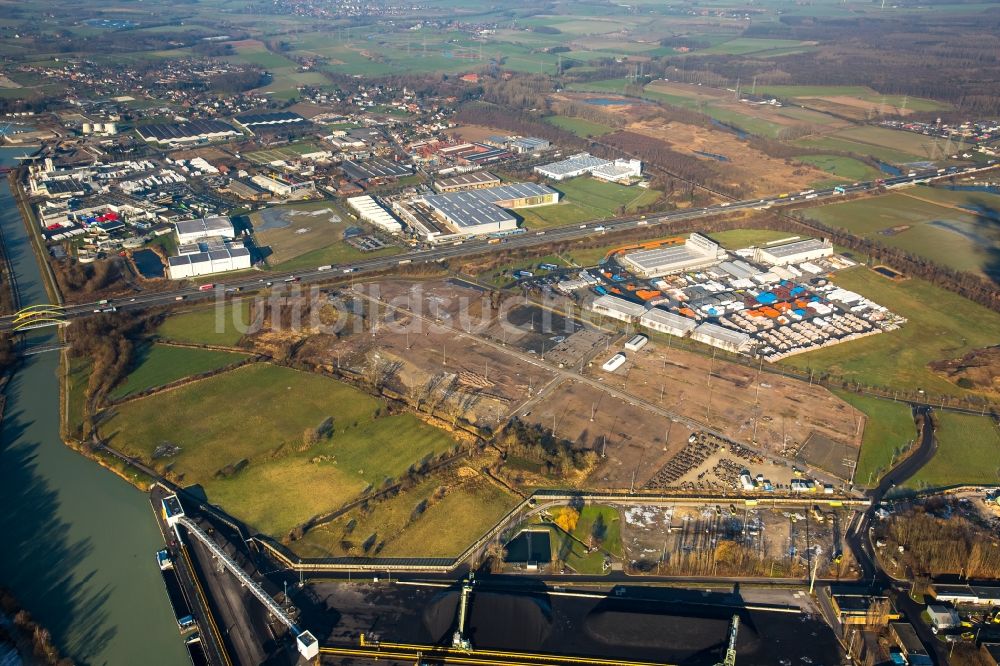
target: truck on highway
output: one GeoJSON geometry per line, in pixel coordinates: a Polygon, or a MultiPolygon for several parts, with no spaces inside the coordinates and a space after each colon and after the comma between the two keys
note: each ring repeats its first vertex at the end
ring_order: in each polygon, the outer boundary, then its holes
{"type": "Polygon", "coordinates": [[[174,297],[175,302],[176,301],[181,301],[185,299],[185,296],[181,295],[174,297]]]}
{"type": "Polygon", "coordinates": [[[199,286],[198,290],[202,292],[208,291],[212,290],[215,285],[210,283],[211,284],[206,284],[199,286]]]}
{"type": "Polygon", "coordinates": [[[814,193],[805,196],[805,199],[810,200],[808,199],[813,199],[817,198],[818,195],[814,193]]]}
{"type": "Polygon", "coordinates": [[[398,262],[399,265],[405,265],[410,263],[413,261],[410,259],[403,259],[398,262]]]}
{"type": "Polygon", "coordinates": [[[834,192],[838,194],[845,194],[846,192],[845,188],[842,186],[835,186],[834,188],[834,192]]]}
{"type": "Polygon", "coordinates": [[[315,270],[320,271],[324,271],[332,269],[332,265],[322,265],[324,266],[320,266],[315,270]]]}
{"type": "Polygon", "coordinates": [[[110,302],[109,299],[102,299],[97,302],[98,305],[105,305],[109,303],[110,302]]]}
{"type": "Polygon", "coordinates": [[[349,274],[353,272],[354,272],[355,269],[352,267],[347,267],[349,268],[344,268],[342,272],[345,274],[349,274]]]}

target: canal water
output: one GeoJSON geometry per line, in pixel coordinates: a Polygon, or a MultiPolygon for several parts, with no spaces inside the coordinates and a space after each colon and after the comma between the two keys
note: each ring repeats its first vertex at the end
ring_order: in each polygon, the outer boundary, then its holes
{"type": "MultiPolygon", "coordinates": [[[[163,545],[146,496],[108,471],[66,447],[59,437],[59,354],[50,352],[28,357],[6,389],[7,402],[0,437],[0,583],[8,587],[41,624],[50,630],[58,647],[79,664],[135,664],[179,666],[188,662],[155,560],[155,551],[163,545]]],[[[17,279],[23,306],[47,302],[40,270],[5,178],[0,184],[0,224],[17,279]]],[[[0,165],[15,164],[14,156],[23,153],[23,149],[0,149],[0,165]]],[[[33,345],[55,340],[55,332],[42,332],[30,341],[33,345]]]]}

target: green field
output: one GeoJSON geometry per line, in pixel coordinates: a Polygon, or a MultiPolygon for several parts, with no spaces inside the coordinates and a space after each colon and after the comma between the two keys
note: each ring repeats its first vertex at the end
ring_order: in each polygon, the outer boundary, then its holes
{"type": "Polygon", "coordinates": [[[921,388],[932,394],[970,395],[926,367],[930,361],[960,357],[972,349],[996,344],[1000,323],[1000,315],[959,296],[917,278],[912,278],[899,282],[892,281],[862,266],[836,273],[833,281],[839,286],[857,292],[907,318],[908,322],[899,329],[783,359],[781,364],[819,371],[827,371],[838,377],[871,385],[911,391],[921,388]]]}
{"type": "Polygon", "coordinates": [[[336,556],[369,554],[385,557],[456,557],[518,503],[518,499],[482,477],[459,479],[453,473],[433,474],[412,488],[394,497],[374,503],[369,511],[353,510],[331,522],[310,530],[304,538],[292,546],[297,553],[306,557],[336,556]],[[372,534],[376,535],[373,548],[365,552],[361,546],[372,534]],[[441,499],[432,499],[435,490],[446,486],[447,492],[441,499]],[[421,514],[415,515],[416,506],[425,501],[429,504],[421,514]],[[354,520],[354,528],[347,527],[354,520]]]}
{"type": "Polygon", "coordinates": [[[997,224],[1000,196],[983,192],[958,192],[919,186],[877,197],[823,206],[808,210],[807,215],[831,226],[841,227],[863,236],[870,237],[885,245],[896,247],[954,269],[979,273],[984,276],[998,269],[994,264],[996,255],[1000,250],[1000,229],[997,224]]]}
{"type": "Polygon", "coordinates": [[[858,486],[871,487],[877,485],[880,478],[892,465],[895,458],[905,450],[917,438],[917,433],[910,407],[905,403],[864,396],[845,391],[835,391],[836,395],[864,413],[867,419],[863,436],[863,441],[854,476],[854,483],[858,486]]]}
{"type": "Polygon", "coordinates": [[[211,306],[203,307],[167,317],[157,330],[156,335],[163,339],[186,343],[234,347],[242,337],[245,329],[249,324],[249,309],[250,301],[245,299],[235,303],[230,302],[221,307],[211,306]]]}
{"type": "Polygon", "coordinates": [[[333,379],[266,364],[254,364],[176,389],[122,405],[101,429],[113,446],[177,477],[186,485],[202,485],[209,500],[260,531],[278,537],[314,515],[334,509],[359,494],[365,488],[402,475],[410,465],[453,448],[456,443],[447,433],[425,424],[412,414],[386,415],[383,402],[333,379]],[[309,446],[304,445],[303,430],[316,427],[329,417],[333,417],[333,435],[309,446]],[[163,456],[164,443],[180,448],[163,456]],[[242,471],[232,468],[247,460],[242,471]],[[159,446],[161,458],[153,458],[159,446]]]}
{"type": "Polygon", "coordinates": [[[774,50],[781,50],[784,54],[788,49],[801,50],[807,50],[810,44],[796,40],[746,38],[736,38],[697,52],[701,54],[714,54],[745,55],[766,52],[774,50]]]}
{"type": "Polygon", "coordinates": [[[326,265],[333,265],[398,254],[404,251],[401,247],[391,245],[371,252],[364,252],[355,248],[343,241],[337,241],[331,244],[303,254],[285,261],[271,265],[273,269],[283,271],[296,270],[326,265]]]}
{"type": "Polygon", "coordinates": [[[798,161],[809,164],[834,175],[845,181],[851,182],[872,180],[879,178],[881,174],[878,170],[859,160],[847,157],[832,155],[804,155],[794,158],[798,161]]]}
{"type": "Polygon", "coordinates": [[[67,434],[72,437],[80,436],[82,428],[87,386],[92,369],[92,363],[89,358],[79,357],[77,358],[69,358],[68,363],[69,367],[66,376],[66,385],[63,389],[66,391],[65,420],[67,434]]]}
{"type": "Polygon", "coordinates": [[[516,212],[523,217],[525,228],[539,229],[613,217],[622,208],[627,213],[639,207],[654,202],[660,195],[659,191],[604,182],[587,176],[581,176],[576,178],[551,184],[553,188],[561,192],[562,196],[559,204],[526,209],[520,209],[516,212]]]}
{"type": "Polygon", "coordinates": [[[615,131],[613,127],[581,118],[558,115],[545,117],[545,121],[555,126],[573,133],[578,136],[585,138],[596,136],[600,136],[615,131]]]}
{"type": "Polygon", "coordinates": [[[179,347],[157,344],[147,344],[137,348],[132,366],[127,377],[111,391],[110,398],[119,399],[190,376],[196,375],[227,366],[238,362],[246,357],[246,355],[214,350],[179,347]]]}
{"type": "Polygon", "coordinates": [[[834,135],[821,136],[823,137],[801,139],[791,142],[794,145],[802,147],[851,153],[859,155],[869,156],[884,162],[896,164],[905,164],[922,158],[916,154],[909,153],[882,146],[852,140],[847,138],[834,135]]]}
{"type": "Polygon", "coordinates": [[[623,554],[620,530],[621,521],[618,509],[602,505],[587,505],[582,508],[577,525],[573,532],[573,536],[584,543],[590,543],[591,537],[598,537],[600,545],[599,549],[587,554],[577,544],[565,558],[565,563],[580,574],[599,574],[604,572],[603,565],[607,553],[619,559],[623,554]]]}
{"type": "Polygon", "coordinates": [[[967,415],[938,411],[934,416],[937,424],[936,434],[938,447],[935,457],[904,484],[906,488],[917,490],[963,485],[1000,485],[1000,433],[995,422],[989,417],[967,415]]]}

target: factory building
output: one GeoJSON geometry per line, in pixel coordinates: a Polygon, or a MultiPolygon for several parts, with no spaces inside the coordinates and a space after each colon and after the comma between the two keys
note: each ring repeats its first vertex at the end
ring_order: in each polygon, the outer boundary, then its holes
{"type": "Polygon", "coordinates": [[[426,196],[418,201],[430,209],[432,215],[458,235],[468,236],[513,231],[517,229],[517,218],[504,210],[547,205],[558,202],[559,193],[545,186],[529,183],[516,183],[494,187],[426,196]]]}
{"type": "Polygon", "coordinates": [[[776,266],[781,266],[811,261],[815,259],[831,256],[833,252],[833,246],[829,241],[814,239],[807,239],[769,247],[757,248],[754,253],[755,262],[776,266]]]}
{"type": "Polygon", "coordinates": [[[137,128],[137,132],[142,139],[148,142],[175,147],[240,136],[241,132],[224,122],[216,120],[196,120],[182,123],[149,125],[137,128]]]}
{"type": "Polygon", "coordinates": [[[224,272],[251,268],[251,258],[249,250],[245,248],[231,248],[182,255],[168,258],[168,272],[170,279],[182,279],[224,272]]]}
{"type": "Polygon", "coordinates": [[[563,160],[544,165],[535,166],[534,171],[545,177],[558,181],[572,178],[589,173],[596,168],[611,164],[608,160],[601,159],[584,152],[572,156],[563,160]]]}
{"type": "Polygon", "coordinates": [[[413,174],[412,166],[380,158],[374,158],[363,162],[346,160],[342,163],[341,167],[347,177],[356,182],[365,183],[374,181],[404,177],[413,174]]]}
{"type": "Polygon", "coordinates": [[[601,315],[628,322],[636,322],[646,311],[646,307],[642,305],[611,295],[602,295],[595,299],[591,304],[591,310],[596,313],[601,315]]]}
{"type": "Polygon", "coordinates": [[[252,176],[251,181],[259,187],[281,197],[287,197],[297,191],[305,189],[310,189],[314,187],[314,183],[308,180],[304,180],[297,182],[266,176],[262,174],[252,176]]]}
{"type": "Polygon", "coordinates": [[[386,233],[397,234],[401,232],[403,227],[397,218],[389,212],[371,196],[365,195],[347,199],[348,205],[357,212],[360,219],[373,225],[386,233]]]}
{"type": "Polygon", "coordinates": [[[634,159],[616,159],[614,162],[608,163],[597,167],[591,170],[591,176],[600,180],[622,184],[629,184],[633,179],[641,177],[642,171],[642,162],[634,159]]]}
{"type": "Polygon", "coordinates": [[[509,147],[512,152],[518,154],[526,154],[544,151],[550,149],[550,142],[544,139],[533,137],[523,137],[512,140],[508,143],[509,147]]]}
{"type": "Polygon", "coordinates": [[[692,233],[683,245],[674,245],[624,254],[621,258],[622,265],[638,276],[646,278],[658,277],[669,274],[700,269],[716,264],[724,253],[718,244],[699,234],[692,233]]]}
{"type": "Polygon", "coordinates": [[[268,129],[278,129],[296,127],[302,127],[308,124],[307,120],[297,113],[285,111],[278,112],[245,114],[234,117],[234,121],[239,127],[252,134],[255,130],[268,129]]]}
{"type": "Polygon", "coordinates": [[[438,180],[435,182],[434,187],[437,192],[442,194],[454,192],[495,187],[501,185],[501,181],[498,177],[487,171],[475,171],[467,173],[461,174],[451,177],[438,180]]]}
{"type": "Polygon", "coordinates": [[[679,337],[683,337],[689,334],[696,328],[697,324],[694,320],[659,308],[654,307],[644,313],[638,323],[646,328],[679,337]]]}
{"type": "Polygon", "coordinates": [[[184,245],[210,238],[227,238],[231,239],[236,237],[236,233],[230,218],[222,216],[211,217],[180,221],[175,223],[178,245],[184,245]]]}
{"type": "Polygon", "coordinates": [[[691,334],[692,339],[717,348],[737,353],[741,353],[749,350],[751,345],[751,339],[749,335],[714,324],[706,322],[697,326],[691,334]]]}

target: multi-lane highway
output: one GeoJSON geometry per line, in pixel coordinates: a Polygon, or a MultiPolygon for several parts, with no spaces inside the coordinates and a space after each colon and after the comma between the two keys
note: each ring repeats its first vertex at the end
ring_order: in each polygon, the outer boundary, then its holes
{"type": "MultiPolygon", "coordinates": [[[[62,312],[62,320],[90,315],[96,312],[143,308],[185,300],[213,298],[220,294],[263,289],[284,283],[299,282],[319,282],[348,274],[355,275],[385,271],[395,266],[444,261],[452,258],[483,253],[499,241],[498,249],[515,249],[592,237],[596,235],[713,216],[739,210],[766,209],[836,198],[882,187],[895,188],[994,169],[995,164],[982,167],[934,169],[909,172],[905,175],[882,180],[861,182],[849,185],[722,203],[702,208],[688,209],[650,216],[633,216],[537,231],[528,231],[500,239],[492,238],[469,239],[451,244],[417,249],[397,255],[332,266],[323,266],[295,272],[256,272],[249,276],[245,273],[216,284],[205,292],[196,287],[184,287],[172,290],[137,294],[133,297],[119,298],[110,303],[103,301],[66,306],[62,312]]],[[[14,316],[0,317],[0,330],[9,330],[17,325],[14,316]]]]}

